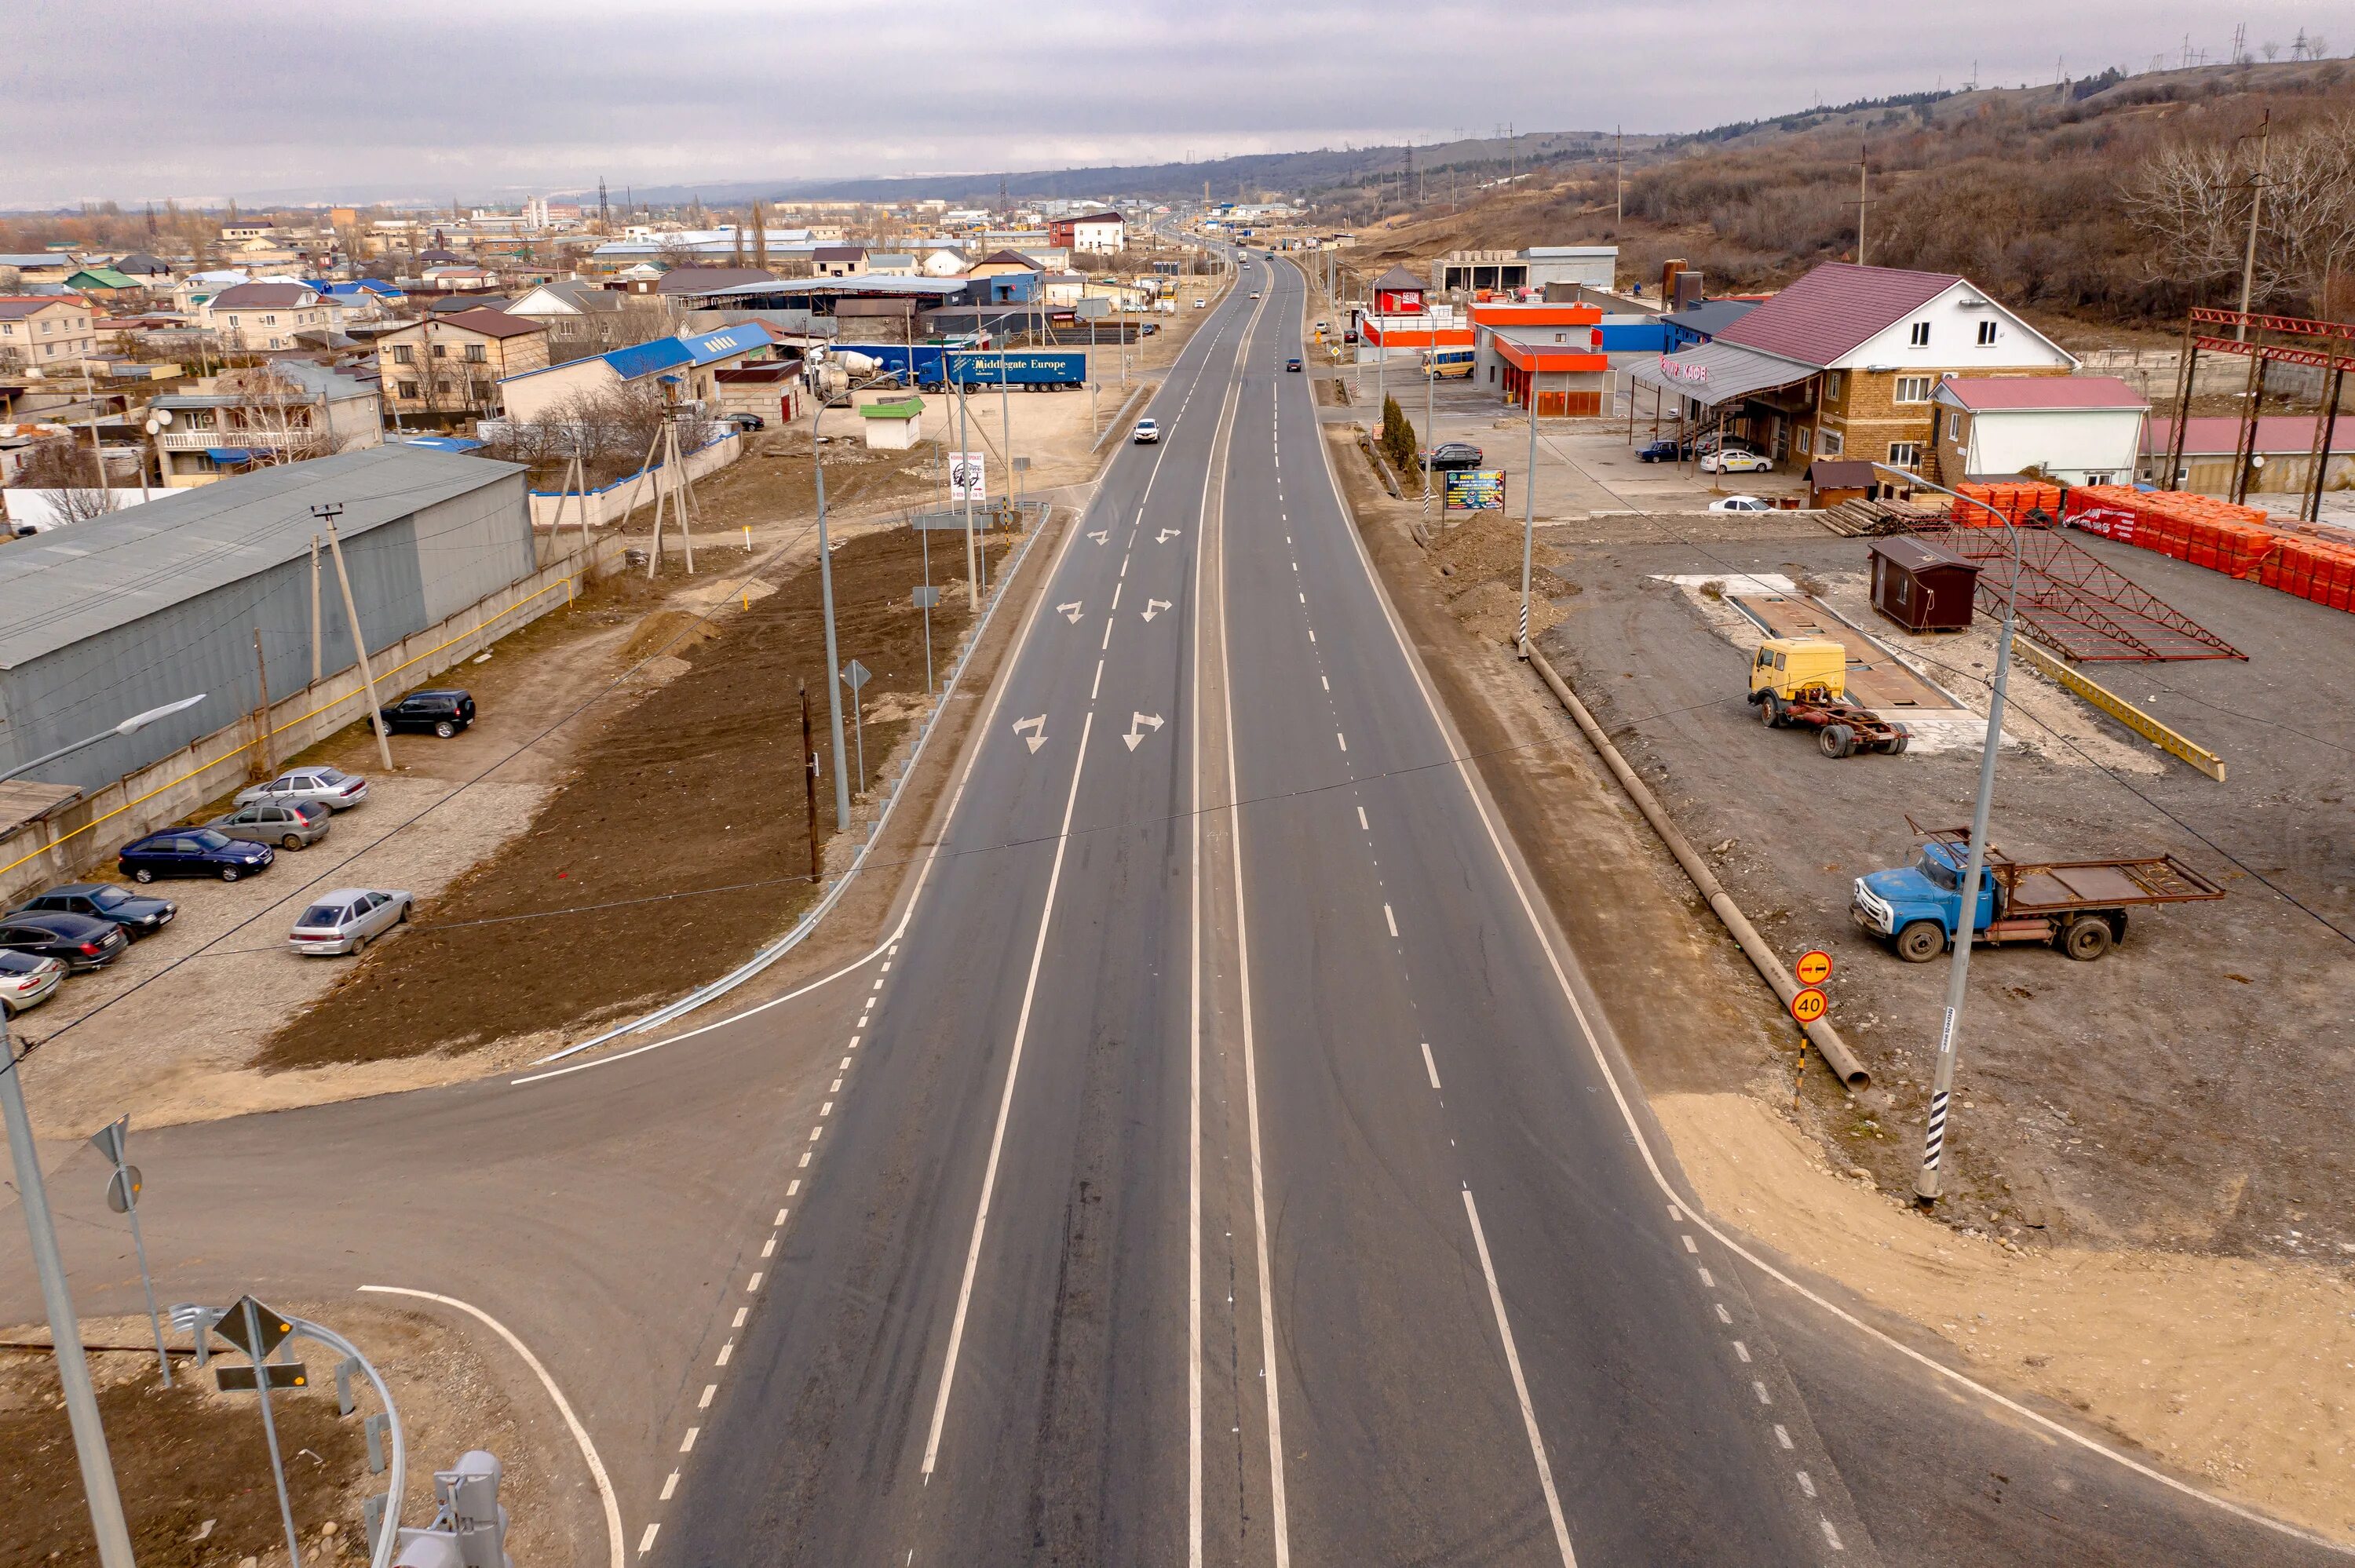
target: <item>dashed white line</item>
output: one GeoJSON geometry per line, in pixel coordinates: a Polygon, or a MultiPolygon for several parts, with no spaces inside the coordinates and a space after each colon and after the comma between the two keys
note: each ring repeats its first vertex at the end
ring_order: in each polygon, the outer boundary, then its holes
{"type": "Polygon", "coordinates": [[[1740,1340],[1734,1340],[1732,1345],[1740,1361],[1747,1365],[1752,1360],[1751,1355],[1743,1342],[1740,1340]]]}
{"type": "Polygon", "coordinates": [[[639,1555],[644,1555],[651,1550],[660,1528],[660,1521],[653,1521],[648,1523],[638,1545],[637,1552],[639,1555]]]}
{"type": "Polygon", "coordinates": [[[742,1329],[749,1316],[749,1307],[741,1307],[737,1309],[731,1323],[731,1329],[742,1329]]]}
{"type": "Polygon", "coordinates": [[[732,1340],[723,1343],[716,1358],[715,1365],[723,1367],[728,1364],[732,1356],[733,1343],[732,1340]]]}
{"type": "Polygon", "coordinates": [[[746,1287],[747,1293],[757,1293],[764,1276],[763,1271],[755,1271],[749,1277],[746,1287]]]}
{"type": "Polygon", "coordinates": [[[1771,1405],[1772,1402],[1770,1393],[1763,1381],[1753,1380],[1753,1388],[1761,1405],[1771,1405]]]}
{"type": "Polygon", "coordinates": [[[1104,668],[1105,661],[1100,658],[1091,687],[1091,702],[1094,701],[1098,694],[1104,668]]]}
{"type": "Polygon", "coordinates": [[[1358,816],[1361,830],[1369,831],[1369,826],[1364,808],[1360,805],[1357,809],[1358,816]]]}
{"type": "Polygon", "coordinates": [[[1811,1499],[1817,1496],[1817,1489],[1807,1472],[1804,1470],[1795,1472],[1797,1482],[1805,1496],[1811,1499]]]}
{"type": "Polygon", "coordinates": [[[1391,905],[1386,902],[1383,906],[1383,912],[1390,935],[1394,938],[1399,935],[1396,920],[1391,905]]]}
{"type": "Polygon", "coordinates": [[[762,1246],[761,1255],[765,1259],[773,1256],[777,1244],[777,1238],[773,1235],[765,1240],[762,1246]]]}
{"type": "Polygon", "coordinates": [[[1431,1086],[1435,1090],[1439,1090],[1441,1086],[1431,1048],[1427,1042],[1423,1042],[1421,1048],[1431,1086]]]}
{"type": "Polygon", "coordinates": [[[1794,1441],[1785,1426],[1780,1424],[1775,1424],[1773,1428],[1779,1446],[1785,1450],[1792,1450],[1795,1446],[1794,1441]]]}
{"type": "Polygon", "coordinates": [[[706,1384],[698,1402],[698,1409],[708,1409],[716,1396],[717,1383],[706,1384]]]}
{"type": "Polygon", "coordinates": [[[1347,752],[1346,734],[1337,731],[1337,738],[1341,751],[1347,752]]]}
{"type": "Polygon", "coordinates": [[[680,1471],[675,1470],[668,1474],[659,1495],[658,1500],[666,1502],[671,1499],[675,1493],[680,1478],[680,1471]]]}
{"type": "Polygon", "coordinates": [[[1698,1250],[1697,1245],[1691,1235],[1685,1234],[1680,1237],[1683,1245],[1688,1254],[1697,1254],[1698,1250]]]}
{"type": "Polygon", "coordinates": [[[1714,1281],[1710,1270],[1705,1267],[1700,1267],[1698,1271],[1700,1277],[1705,1287],[1714,1288],[1714,1281]]]}
{"type": "Polygon", "coordinates": [[[699,1426],[689,1426],[685,1433],[678,1452],[688,1453],[693,1450],[697,1438],[699,1434],[699,1426]]]}

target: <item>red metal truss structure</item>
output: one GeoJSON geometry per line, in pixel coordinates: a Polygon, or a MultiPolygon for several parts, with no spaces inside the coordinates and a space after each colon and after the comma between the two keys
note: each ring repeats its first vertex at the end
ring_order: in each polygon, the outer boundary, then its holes
{"type": "Polygon", "coordinates": [[[2201,351],[2245,355],[2250,363],[2235,457],[2231,501],[2244,503],[2254,470],[2259,418],[2265,395],[2268,370],[2273,364],[2291,364],[2321,370],[2324,392],[2317,416],[2310,479],[2299,512],[2300,521],[2318,522],[2322,492],[2336,434],[2337,418],[2348,369],[2355,366],[2355,324],[2315,319],[2197,307],[2190,313],[2179,362],[2175,418],[2163,488],[2175,489],[2181,472],[2195,363],[2201,351]],[[2232,335],[2201,332],[2202,326],[2231,328],[2232,335]]]}
{"type": "Polygon", "coordinates": [[[2145,590],[2053,527],[2031,526],[2014,529],[1967,527],[1926,531],[1918,536],[1979,564],[1978,594],[1983,610],[1999,617],[2006,597],[2013,597],[2017,624],[2038,641],[2077,662],[2164,662],[2211,659],[2246,659],[2246,655],[2145,590]],[[2013,556],[2015,534],[2019,556],[2015,588],[2013,556]]]}

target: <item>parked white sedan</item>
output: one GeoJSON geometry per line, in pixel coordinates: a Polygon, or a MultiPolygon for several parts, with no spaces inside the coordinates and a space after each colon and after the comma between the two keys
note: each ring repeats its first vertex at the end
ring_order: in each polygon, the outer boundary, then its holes
{"type": "Polygon", "coordinates": [[[241,806],[261,802],[280,803],[290,801],[316,802],[337,811],[347,810],[366,800],[368,791],[368,781],[360,776],[347,774],[329,766],[318,766],[295,769],[263,783],[248,788],[235,795],[235,804],[241,806]]]}
{"type": "Polygon", "coordinates": [[[1714,513],[1760,513],[1776,511],[1774,503],[1759,497],[1748,495],[1732,495],[1710,503],[1706,510],[1714,513]]]}
{"type": "Polygon", "coordinates": [[[1701,457],[1699,465],[1701,471],[1712,472],[1754,472],[1772,471],[1773,461],[1763,454],[1733,449],[1721,451],[1710,452],[1701,457]]]}
{"type": "Polygon", "coordinates": [[[289,948],[296,953],[314,956],[359,955],[375,938],[409,919],[413,901],[410,892],[358,888],[341,888],[321,895],[304,913],[290,932],[289,948]]]}

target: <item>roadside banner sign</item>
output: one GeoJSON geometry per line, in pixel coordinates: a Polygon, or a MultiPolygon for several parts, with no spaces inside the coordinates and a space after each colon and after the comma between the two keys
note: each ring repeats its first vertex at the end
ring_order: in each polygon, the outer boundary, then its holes
{"type": "Polygon", "coordinates": [[[1804,987],[1819,987],[1833,972],[1833,960],[1828,953],[1820,949],[1812,949],[1800,956],[1795,967],[1795,974],[1804,987]]]}
{"type": "Polygon", "coordinates": [[[949,486],[952,502],[962,503],[969,498],[977,503],[986,499],[986,453],[977,452],[955,452],[949,454],[949,486]]]}
{"type": "Polygon", "coordinates": [[[1444,475],[1443,502],[1445,510],[1502,510],[1506,503],[1505,472],[1500,470],[1476,470],[1450,471],[1444,475]]]}
{"type": "Polygon", "coordinates": [[[1822,1018],[1828,1011],[1828,1001],[1826,993],[1817,987],[1809,986],[1798,991],[1791,1001],[1790,1011],[1793,1017],[1802,1024],[1811,1023],[1822,1018]]]}

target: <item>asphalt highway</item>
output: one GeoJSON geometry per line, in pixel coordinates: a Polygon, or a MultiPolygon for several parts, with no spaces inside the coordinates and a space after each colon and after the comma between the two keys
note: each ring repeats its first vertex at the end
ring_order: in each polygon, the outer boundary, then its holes
{"type": "MultiPolygon", "coordinates": [[[[150,1185],[141,1211],[168,1298],[333,1298],[368,1282],[426,1287],[479,1304],[537,1349],[605,1456],[623,1528],[568,1520],[574,1561],[648,1565],[1112,1563],[2320,1563],[2339,1558],[1957,1393],[1732,1253],[1681,1191],[1600,1007],[1427,687],[1336,495],[1298,354],[1305,293],[1296,270],[1259,260],[1188,343],[1149,408],[1164,438],[1118,453],[1086,514],[1027,569],[1047,580],[980,712],[924,859],[874,958],[788,1003],[687,1025],[688,1037],[538,1074],[134,1135],[150,1185]]],[[[52,1181],[82,1309],[132,1310],[138,1283],[95,1180],[52,1181]]],[[[35,1316],[20,1228],[0,1228],[0,1311],[35,1316]]]]}

